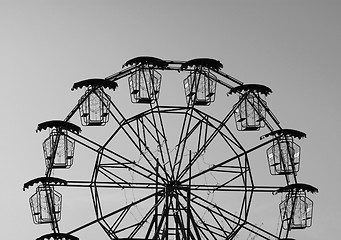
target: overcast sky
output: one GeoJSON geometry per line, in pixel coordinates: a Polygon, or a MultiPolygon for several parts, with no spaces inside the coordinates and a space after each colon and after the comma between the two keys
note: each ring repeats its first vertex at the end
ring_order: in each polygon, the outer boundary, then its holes
{"type": "MultiPolygon", "coordinates": [[[[292,1],[266,0],[162,1],[90,1],[86,0],[32,1],[0,0],[0,75],[2,92],[0,99],[2,109],[0,129],[1,159],[0,176],[3,188],[0,200],[2,236],[8,239],[34,239],[50,231],[48,226],[38,226],[33,224],[27,199],[34,193],[34,188],[22,192],[22,185],[28,180],[43,175],[45,170],[41,147],[41,143],[47,136],[47,132],[35,133],[37,123],[53,119],[63,119],[76,103],[81,93],[69,91],[74,82],[93,77],[103,78],[120,70],[123,63],[134,57],[144,55],[173,60],[187,60],[200,57],[209,57],[221,61],[224,66],[223,71],[247,83],[260,83],[274,90],[267,100],[270,107],[280,120],[282,127],[298,129],[306,133],[308,138],[299,141],[302,148],[302,164],[298,180],[316,186],[321,192],[310,197],[314,202],[313,227],[293,232],[291,237],[298,239],[331,239],[338,236],[339,220],[340,143],[341,99],[340,95],[341,31],[341,2],[337,0],[302,0],[292,1]]],[[[80,216],[74,216],[75,226],[83,223],[80,216]]],[[[123,92],[128,93],[126,82],[121,82],[123,92]]],[[[90,208],[83,211],[94,211],[90,208]]]]}

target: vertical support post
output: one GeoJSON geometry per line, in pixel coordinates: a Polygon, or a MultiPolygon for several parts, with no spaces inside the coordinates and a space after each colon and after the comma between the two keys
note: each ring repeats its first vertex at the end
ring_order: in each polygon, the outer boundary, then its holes
{"type": "Polygon", "coordinates": [[[177,200],[175,209],[176,211],[174,213],[175,230],[175,240],[180,240],[179,227],[180,222],[179,219],[178,213],[180,210],[180,205],[178,201],[177,200]]]}
{"type": "MultiPolygon", "coordinates": [[[[158,206],[157,208],[158,200],[158,195],[159,194],[155,194],[155,217],[154,215],[155,221],[155,233],[156,233],[158,226],[158,206]]],[[[157,193],[158,189],[158,176],[159,162],[157,158],[156,167],[156,191],[155,189],[156,193],[157,193]]]]}
{"type": "Polygon", "coordinates": [[[190,168],[189,169],[189,185],[187,191],[187,240],[190,240],[190,213],[191,215],[190,206],[190,198],[191,180],[191,151],[190,149],[189,156],[189,164],[190,168]]]}
{"type": "Polygon", "coordinates": [[[163,234],[162,232],[162,237],[165,236],[166,236],[166,240],[168,240],[168,236],[169,228],[168,230],[169,224],[169,203],[170,205],[169,199],[170,197],[169,190],[166,190],[166,209],[167,207],[166,213],[166,217],[165,215],[166,221],[165,228],[163,234]]]}

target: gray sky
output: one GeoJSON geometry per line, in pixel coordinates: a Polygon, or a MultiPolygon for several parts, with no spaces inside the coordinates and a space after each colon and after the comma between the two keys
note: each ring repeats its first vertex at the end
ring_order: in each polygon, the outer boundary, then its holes
{"type": "MultiPolygon", "coordinates": [[[[81,92],[70,92],[72,84],[83,79],[97,77],[102,78],[121,70],[122,63],[134,57],[144,55],[174,60],[187,60],[199,57],[208,57],[220,60],[224,66],[223,71],[247,83],[257,83],[266,85],[274,91],[267,99],[269,106],[280,120],[282,127],[297,129],[307,133],[307,138],[299,142],[302,148],[302,164],[298,180],[318,187],[321,193],[310,196],[314,203],[313,227],[293,232],[291,237],[298,239],[335,239],[339,225],[339,202],[340,194],[338,188],[340,161],[339,157],[340,129],[340,90],[341,34],[341,2],[336,0],[259,1],[176,1],[36,1],[12,1],[0,0],[0,27],[1,31],[0,46],[0,76],[2,84],[1,105],[3,112],[0,125],[2,150],[0,176],[3,187],[0,203],[2,216],[1,223],[2,235],[9,239],[34,239],[50,231],[48,226],[37,226],[32,223],[28,202],[28,198],[33,194],[34,188],[22,192],[22,184],[45,173],[41,144],[48,132],[35,133],[37,124],[47,120],[64,118],[80,97],[81,92]]],[[[125,91],[129,102],[126,82],[121,82],[121,93],[125,91]]],[[[82,224],[80,216],[74,216],[71,224],[82,224]]],[[[66,202],[65,211],[71,207],[66,202]]],[[[263,169],[267,175],[269,169],[263,169]]]]}

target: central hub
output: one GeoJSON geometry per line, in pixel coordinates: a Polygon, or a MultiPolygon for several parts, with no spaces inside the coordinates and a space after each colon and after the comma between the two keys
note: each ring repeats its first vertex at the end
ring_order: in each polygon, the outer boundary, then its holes
{"type": "Polygon", "coordinates": [[[181,189],[181,185],[180,181],[173,180],[175,181],[171,181],[167,184],[166,185],[165,189],[167,194],[172,194],[176,192],[176,190],[181,189]]]}

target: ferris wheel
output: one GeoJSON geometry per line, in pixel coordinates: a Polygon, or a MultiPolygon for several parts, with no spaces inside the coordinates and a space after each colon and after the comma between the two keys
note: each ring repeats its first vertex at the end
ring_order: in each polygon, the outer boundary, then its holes
{"type": "Polygon", "coordinates": [[[110,239],[170,239],[183,240],[208,239],[288,239],[292,230],[309,228],[312,224],[313,202],[307,195],[318,191],[314,186],[298,182],[297,176],[300,169],[301,148],[295,141],[307,136],[304,132],[282,128],[278,120],[268,106],[265,97],[272,92],[267,86],[256,84],[246,84],[222,71],[223,65],[215,59],[202,58],[185,61],[175,61],[143,56],[126,61],[121,71],[102,79],[89,79],[77,82],[73,85],[72,90],[85,89],[84,93],[65,119],[48,121],[38,124],[37,131],[48,130],[49,135],[42,144],[46,168],[45,174],[24,184],[24,190],[37,185],[35,192],[29,199],[34,224],[50,224],[53,231],[36,239],[78,239],[77,233],[95,224],[99,225],[110,239]],[[62,189],[71,187],[89,189],[95,215],[94,219],[85,223],[80,222],[78,227],[71,229],[60,229],[59,223],[62,213],[62,189]],[[253,221],[254,199],[259,195],[274,197],[277,193],[283,195],[277,207],[279,222],[276,230],[268,229],[266,225],[253,221]],[[93,168],[90,178],[79,180],[72,179],[72,175],[67,179],[56,177],[62,169],[70,171],[77,158],[77,150],[91,152],[93,168]],[[162,105],[160,98],[163,79],[161,73],[172,71],[185,77],[181,79],[182,89],[172,89],[174,98],[183,98],[183,104],[162,105]],[[262,174],[284,180],[282,185],[258,183],[253,171],[257,161],[253,159],[255,153],[260,151],[268,168],[262,169],[262,174]],[[131,104],[139,105],[137,112],[128,116],[124,111],[128,103],[123,104],[112,97],[119,90],[118,83],[128,82],[131,104]],[[218,100],[218,90],[227,93],[224,105],[216,112],[208,111],[218,100]],[[87,135],[88,128],[96,129],[105,128],[108,135],[99,140],[87,135]],[[242,140],[249,134],[257,137],[258,141],[247,147],[242,140]],[[73,122],[80,118],[82,128],[73,122]]]}

